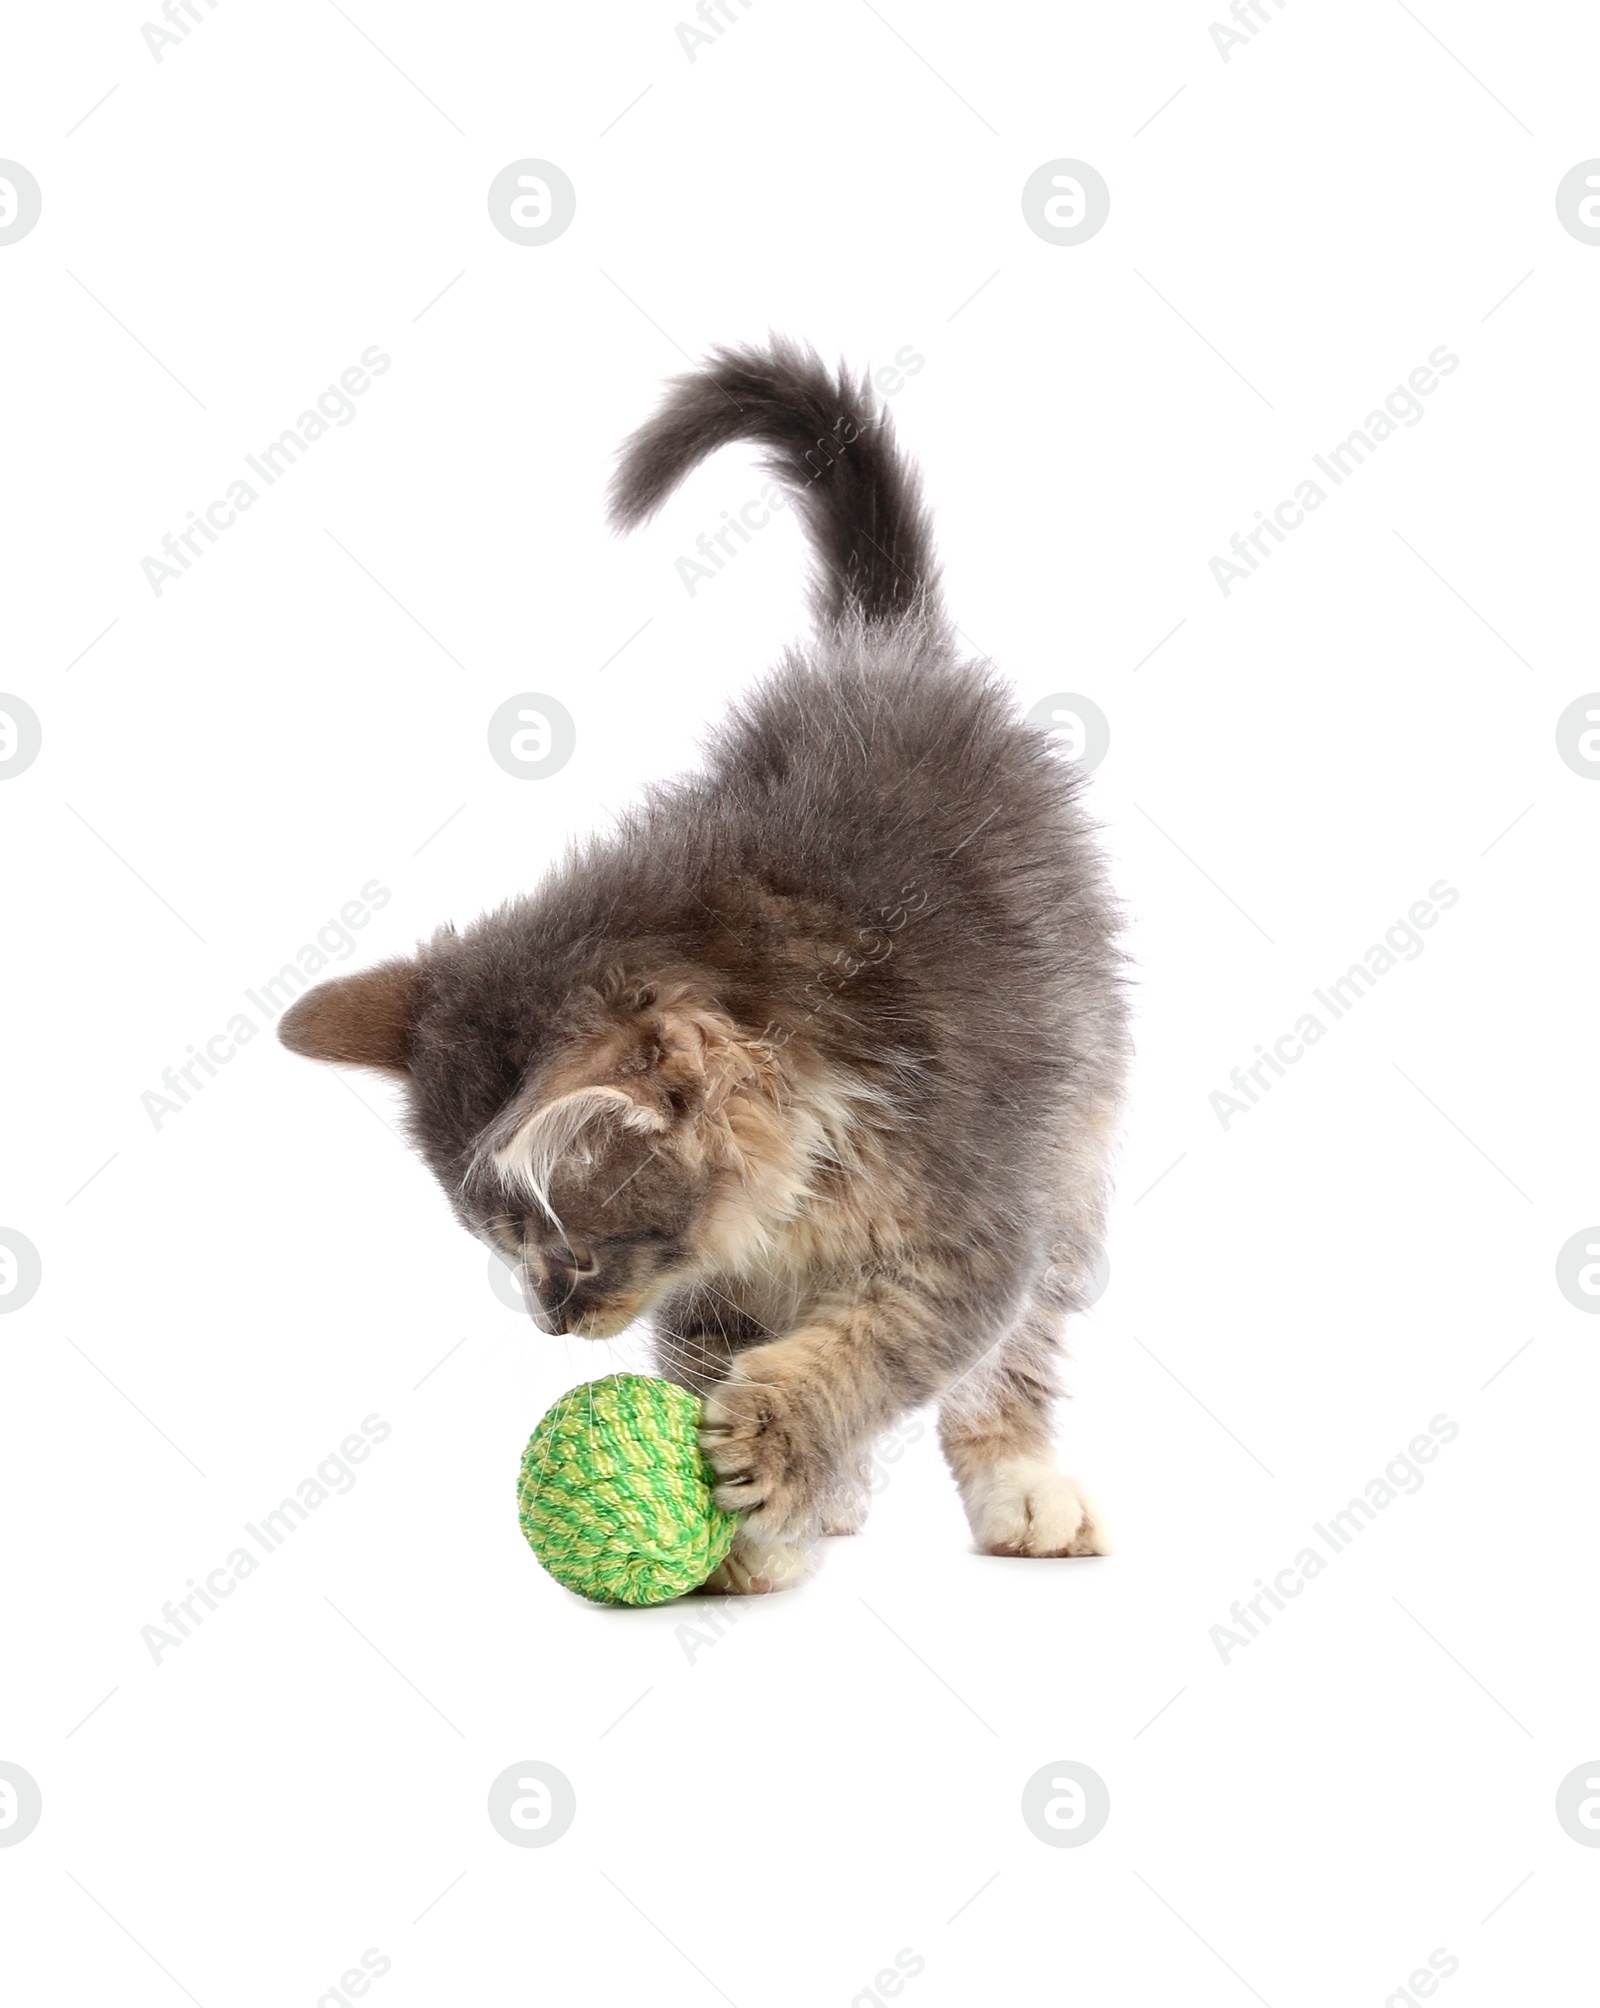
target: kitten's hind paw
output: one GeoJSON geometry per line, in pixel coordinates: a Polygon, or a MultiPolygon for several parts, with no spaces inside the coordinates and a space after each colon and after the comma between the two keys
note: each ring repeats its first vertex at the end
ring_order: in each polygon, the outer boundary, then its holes
{"type": "Polygon", "coordinates": [[[999,1556],[1057,1558],[1109,1554],[1111,1545],[1100,1517],[1077,1482],[1042,1460],[1016,1459],[997,1465],[969,1494],[966,1504],[976,1546],[984,1553],[999,1556]]]}

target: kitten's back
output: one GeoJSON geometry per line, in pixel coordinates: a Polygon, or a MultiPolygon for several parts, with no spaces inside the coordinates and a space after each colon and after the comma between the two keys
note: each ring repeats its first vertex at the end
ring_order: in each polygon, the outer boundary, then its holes
{"type": "Polygon", "coordinates": [[[806,958],[767,930],[774,911],[804,920],[831,959],[864,943],[868,957],[837,997],[809,992],[810,1033],[858,1067],[908,1039],[927,1057],[943,1046],[947,1128],[952,1107],[1042,1111],[1093,1055],[1093,1075],[1120,1068],[1124,1033],[1115,905],[1080,797],[1083,775],[1023,716],[1014,691],[989,665],[966,657],[939,600],[929,518],[915,473],[868,388],[795,343],[775,338],[769,349],[721,348],[697,372],[674,380],[660,409],[623,447],[612,490],[611,519],[621,528],[645,521],[687,473],[720,446],[750,439],[766,449],[766,468],[795,494],[814,554],[815,639],[793,647],[713,732],[702,772],[653,790],[595,876],[596,892],[625,856],[650,884],[640,906],[680,919],[688,936],[735,912],[753,990],[763,991],[806,958]],[[896,918],[892,953],[874,963],[886,937],[875,932],[886,913],[896,918]]]}

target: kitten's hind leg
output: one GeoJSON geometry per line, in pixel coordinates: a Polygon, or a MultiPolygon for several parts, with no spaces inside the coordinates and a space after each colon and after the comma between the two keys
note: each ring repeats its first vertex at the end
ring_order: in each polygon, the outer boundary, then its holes
{"type": "Polygon", "coordinates": [[[1077,1482],[1058,1469],[1051,1439],[1051,1409],[1058,1390],[1056,1374],[1060,1312],[1043,1301],[1029,1307],[1013,1331],[945,1394],[939,1408],[939,1440],[960,1492],[977,1549],[992,1555],[1039,1557],[1087,1556],[1108,1553],[1110,1545],[1100,1518],[1077,1482]]]}

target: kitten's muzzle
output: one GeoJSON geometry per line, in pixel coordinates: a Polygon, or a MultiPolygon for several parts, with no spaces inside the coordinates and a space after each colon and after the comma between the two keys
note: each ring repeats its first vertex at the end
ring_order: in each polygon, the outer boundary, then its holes
{"type": "Polygon", "coordinates": [[[557,1335],[571,1334],[584,1339],[596,1340],[617,1336],[636,1320],[646,1306],[646,1293],[635,1293],[615,1299],[593,1298],[574,1292],[555,1305],[541,1299],[540,1317],[546,1329],[557,1335]]]}
{"type": "Polygon", "coordinates": [[[613,1337],[635,1319],[643,1299],[637,1296],[610,1300],[585,1290],[583,1284],[570,1276],[554,1276],[528,1293],[537,1323],[553,1335],[574,1335],[585,1338],[613,1337]]]}
{"type": "Polygon", "coordinates": [[[532,1294],[532,1304],[536,1303],[535,1317],[545,1330],[556,1335],[564,1335],[576,1329],[582,1321],[586,1307],[570,1278],[557,1276],[538,1286],[532,1294]]]}

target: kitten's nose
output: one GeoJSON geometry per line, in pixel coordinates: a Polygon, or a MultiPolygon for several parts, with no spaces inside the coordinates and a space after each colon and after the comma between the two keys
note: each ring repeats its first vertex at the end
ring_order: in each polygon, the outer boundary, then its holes
{"type": "Polygon", "coordinates": [[[548,1328],[554,1335],[564,1335],[571,1332],[582,1307],[574,1299],[574,1283],[570,1275],[547,1272],[543,1285],[537,1291],[539,1305],[548,1328]]]}

